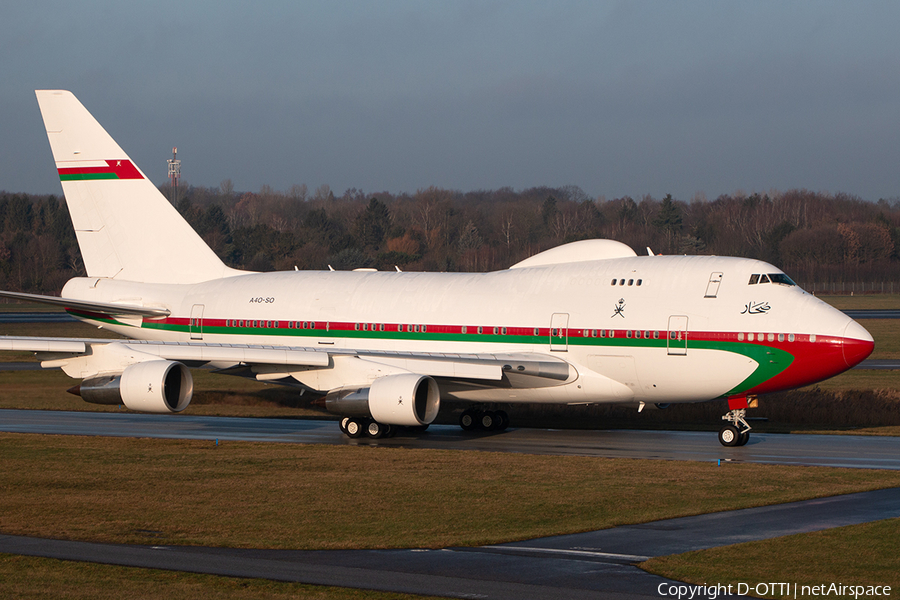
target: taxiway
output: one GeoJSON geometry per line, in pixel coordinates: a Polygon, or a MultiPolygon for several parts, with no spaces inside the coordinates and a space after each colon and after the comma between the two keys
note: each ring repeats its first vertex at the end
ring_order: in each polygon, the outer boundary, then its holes
{"type": "Polygon", "coordinates": [[[388,439],[348,438],[340,433],[336,421],[275,418],[249,418],[62,411],[18,410],[0,410],[0,431],[28,433],[208,440],[212,442],[243,441],[450,449],[552,455],[569,455],[649,459],[762,463],[775,464],[884,469],[900,469],[900,437],[753,433],[747,446],[730,448],[720,445],[714,432],[631,430],[584,430],[512,429],[502,432],[465,432],[456,426],[433,425],[424,433],[404,433],[388,439]]]}

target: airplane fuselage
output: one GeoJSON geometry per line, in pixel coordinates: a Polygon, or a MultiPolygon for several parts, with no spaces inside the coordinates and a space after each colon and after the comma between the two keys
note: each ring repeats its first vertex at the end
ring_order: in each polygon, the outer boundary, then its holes
{"type": "MultiPolygon", "coordinates": [[[[702,256],[638,256],[481,273],[432,273],[303,271],[247,274],[191,285],[150,285],[102,279],[72,279],[63,296],[99,302],[118,302],[170,309],[171,317],[126,319],[73,311],[76,316],[136,339],[317,347],[331,351],[343,349],[459,355],[538,353],[563,359],[569,366],[569,375],[534,386],[442,386],[444,397],[479,401],[581,403],[604,402],[674,403],[779,391],[823,380],[848,368],[871,351],[871,338],[857,323],[795,285],[772,282],[750,284],[752,275],[782,274],[768,263],[749,259],[702,256]]],[[[325,392],[330,381],[320,369],[306,375],[295,371],[294,378],[310,388],[325,392]]]]}

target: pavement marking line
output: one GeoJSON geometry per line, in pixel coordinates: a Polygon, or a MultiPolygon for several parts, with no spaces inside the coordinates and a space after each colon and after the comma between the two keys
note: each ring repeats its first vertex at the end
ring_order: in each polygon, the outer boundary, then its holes
{"type": "Polygon", "coordinates": [[[596,558],[604,558],[616,560],[623,560],[631,562],[643,562],[648,560],[653,557],[636,555],[598,552],[581,550],[573,550],[519,546],[510,546],[492,545],[490,546],[481,546],[476,549],[488,549],[508,552],[521,551],[537,553],[560,554],[576,556],[588,556],[596,558]]]}

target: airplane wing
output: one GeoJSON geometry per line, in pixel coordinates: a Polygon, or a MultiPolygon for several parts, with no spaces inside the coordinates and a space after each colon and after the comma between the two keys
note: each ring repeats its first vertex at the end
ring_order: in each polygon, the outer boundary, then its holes
{"type": "Polygon", "coordinates": [[[0,297],[63,307],[67,309],[76,309],[114,316],[118,315],[160,317],[168,316],[171,312],[164,308],[147,307],[127,304],[91,302],[58,297],[7,291],[0,290],[0,297]]]}
{"type": "Polygon", "coordinates": [[[507,377],[530,377],[564,382],[570,375],[568,362],[545,354],[454,354],[376,351],[242,344],[223,344],[203,342],[177,342],[122,339],[60,338],[18,336],[0,336],[0,350],[35,352],[45,368],[62,368],[72,377],[87,378],[103,373],[119,371],[132,364],[149,360],[177,361],[191,367],[213,366],[225,373],[240,374],[252,373],[260,381],[276,381],[296,374],[301,381],[301,374],[311,370],[335,367],[335,362],[360,361],[361,371],[376,369],[394,372],[410,372],[444,379],[498,382],[507,377]],[[240,368],[251,368],[249,372],[239,373],[240,368]]]}

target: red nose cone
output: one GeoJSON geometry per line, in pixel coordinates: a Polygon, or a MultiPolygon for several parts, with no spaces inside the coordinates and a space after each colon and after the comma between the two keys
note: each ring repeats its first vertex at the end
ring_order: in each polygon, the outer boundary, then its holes
{"type": "Polygon", "coordinates": [[[874,341],[862,340],[845,338],[843,341],[843,353],[844,359],[848,367],[852,368],[867,358],[873,352],[874,346],[874,341]]]}
{"type": "Polygon", "coordinates": [[[855,321],[851,321],[845,328],[842,343],[842,349],[843,357],[848,367],[851,368],[858,364],[868,357],[873,352],[874,346],[874,341],[870,334],[855,321]]]}

